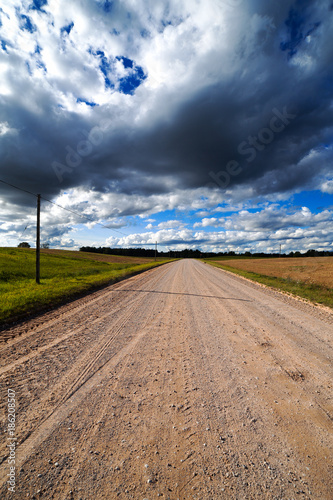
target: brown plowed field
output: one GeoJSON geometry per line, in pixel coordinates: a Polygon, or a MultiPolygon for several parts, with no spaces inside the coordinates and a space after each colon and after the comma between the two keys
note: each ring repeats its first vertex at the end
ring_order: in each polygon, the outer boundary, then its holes
{"type": "Polygon", "coordinates": [[[293,280],[308,284],[322,285],[333,289],[333,257],[304,257],[302,258],[277,258],[255,259],[240,259],[216,260],[216,262],[225,265],[238,269],[252,272],[264,275],[293,280]]]}
{"type": "Polygon", "coordinates": [[[8,471],[6,437],[2,432],[0,498],[85,499],[238,499],[332,499],[332,444],[333,316],[330,312],[265,288],[195,260],[182,260],[165,265],[119,283],[3,333],[1,349],[2,429],[6,430],[7,387],[16,392],[16,495],[8,494],[6,483],[8,471]]]}

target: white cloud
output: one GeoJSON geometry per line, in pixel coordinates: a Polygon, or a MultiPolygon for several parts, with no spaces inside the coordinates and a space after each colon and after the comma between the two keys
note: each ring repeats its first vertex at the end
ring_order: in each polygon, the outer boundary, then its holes
{"type": "Polygon", "coordinates": [[[12,134],[17,135],[18,131],[16,129],[12,129],[9,125],[8,122],[4,122],[0,123],[0,136],[3,135],[8,134],[12,134]]]}
{"type": "MultiPolygon", "coordinates": [[[[289,214],[281,207],[273,205],[254,213],[244,211],[219,220],[215,218],[209,219],[203,219],[201,223],[195,223],[193,228],[201,228],[224,226],[225,230],[206,232],[205,230],[197,231],[187,228],[181,229],[175,225],[168,229],[158,227],[154,232],[150,231],[133,234],[119,238],[112,238],[112,244],[116,246],[125,246],[153,244],[156,240],[160,245],[175,249],[190,248],[194,249],[199,248],[204,251],[213,251],[220,252],[231,251],[242,252],[246,251],[257,252],[279,252],[280,243],[284,252],[300,250],[305,251],[312,247],[321,250],[333,249],[333,212],[326,210],[319,213],[313,213],[306,207],[289,214]],[[297,227],[298,220],[301,227],[297,227]]],[[[107,240],[105,244],[109,244],[111,240],[107,240]]]]}
{"type": "Polygon", "coordinates": [[[218,219],[213,217],[209,218],[203,218],[201,222],[198,222],[194,224],[194,226],[195,228],[200,227],[216,227],[221,226],[221,221],[223,221],[222,219],[218,219]]]}
{"type": "Polygon", "coordinates": [[[169,221],[165,221],[158,224],[158,229],[175,229],[184,228],[187,224],[184,222],[177,220],[167,220],[169,221]]]}
{"type": "Polygon", "coordinates": [[[322,183],[321,187],[321,191],[324,193],[333,194],[333,178],[332,180],[328,180],[323,183],[322,183]]]}

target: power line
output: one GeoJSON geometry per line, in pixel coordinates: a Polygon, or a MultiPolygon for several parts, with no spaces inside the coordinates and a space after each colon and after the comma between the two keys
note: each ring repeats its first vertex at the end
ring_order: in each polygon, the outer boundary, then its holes
{"type": "Polygon", "coordinates": [[[120,231],[105,225],[99,222],[98,222],[91,218],[85,215],[81,214],[78,213],[72,210],[62,206],[56,203],[41,196],[42,199],[62,209],[78,216],[87,220],[91,222],[93,222],[105,228],[119,233],[125,236],[129,236],[124,233],[120,231]]]}
{"type": "MultiPolygon", "coordinates": [[[[130,236],[118,230],[96,221],[93,219],[85,215],[79,213],[75,211],[62,206],[52,201],[41,196],[41,199],[60,208],[73,214],[77,216],[99,225],[102,227],[118,233],[124,236],[130,236]]],[[[29,194],[33,196],[37,197],[38,195],[27,190],[21,188],[12,184],[7,182],[0,179],[0,182],[4,184],[8,185],[16,189],[29,194]]],[[[156,243],[139,243],[145,246],[156,245],[156,243]]],[[[24,231],[25,231],[27,227],[27,225],[22,234],[23,236],[24,231]]],[[[137,243],[132,243],[132,245],[137,245],[137,243]]]]}
{"type": "MultiPolygon", "coordinates": [[[[87,220],[96,224],[100,225],[100,226],[110,230],[116,232],[125,236],[129,236],[127,234],[98,222],[91,218],[87,216],[74,211],[65,207],[64,207],[41,196],[41,199],[62,209],[87,220]]],[[[21,191],[37,197],[37,194],[36,194],[7,182],[0,179],[0,182],[7,185],[12,187],[21,191]]]]}
{"type": "Polygon", "coordinates": [[[21,240],[22,238],[22,237],[27,228],[28,228],[29,224],[27,224],[24,229],[20,237],[21,240]]]}
{"type": "Polygon", "coordinates": [[[0,182],[4,184],[8,185],[23,192],[27,193],[36,197],[37,197],[37,194],[31,192],[24,189],[18,187],[14,185],[0,179],[0,182]]]}

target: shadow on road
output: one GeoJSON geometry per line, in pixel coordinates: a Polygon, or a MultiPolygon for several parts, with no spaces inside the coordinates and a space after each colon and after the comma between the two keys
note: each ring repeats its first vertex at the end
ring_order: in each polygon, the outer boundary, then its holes
{"type": "Polygon", "coordinates": [[[117,290],[113,290],[113,292],[131,292],[131,291],[135,292],[148,293],[169,294],[173,295],[192,296],[206,298],[214,298],[224,300],[234,300],[248,302],[252,302],[252,300],[236,298],[234,297],[226,297],[212,296],[196,294],[179,292],[171,292],[163,291],[149,290],[129,289],[125,289],[119,290],[115,289],[117,290]]]}

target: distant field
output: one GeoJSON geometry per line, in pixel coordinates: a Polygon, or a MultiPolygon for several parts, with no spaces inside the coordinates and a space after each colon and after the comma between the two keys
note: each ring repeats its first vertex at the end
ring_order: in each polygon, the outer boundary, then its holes
{"type": "Polygon", "coordinates": [[[41,282],[39,286],[35,282],[35,249],[0,248],[0,324],[41,310],[47,307],[53,306],[80,294],[130,275],[138,273],[168,261],[162,259],[154,263],[154,259],[116,256],[71,251],[53,250],[41,250],[40,270],[41,282]]]}
{"type": "Polygon", "coordinates": [[[224,260],[223,264],[234,268],[257,273],[269,276],[273,276],[302,282],[309,284],[315,284],[322,285],[333,288],[333,257],[305,257],[303,258],[288,258],[254,259],[224,260]]]}
{"type": "MultiPolygon", "coordinates": [[[[45,254],[53,255],[57,255],[63,257],[68,257],[78,259],[94,260],[95,261],[113,263],[125,263],[134,264],[132,263],[140,264],[151,263],[155,259],[146,257],[134,257],[115,255],[100,254],[92,252],[82,252],[65,250],[49,249],[42,249],[41,252],[45,254]]],[[[157,257],[157,261],[164,261],[165,259],[157,257]]]]}
{"type": "Polygon", "coordinates": [[[285,291],[293,293],[309,300],[327,305],[333,308],[333,257],[305,257],[303,258],[295,258],[239,259],[210,259],[208,262],[214,265],[236,273],[267,285],[275,287],[285,291]]]}

